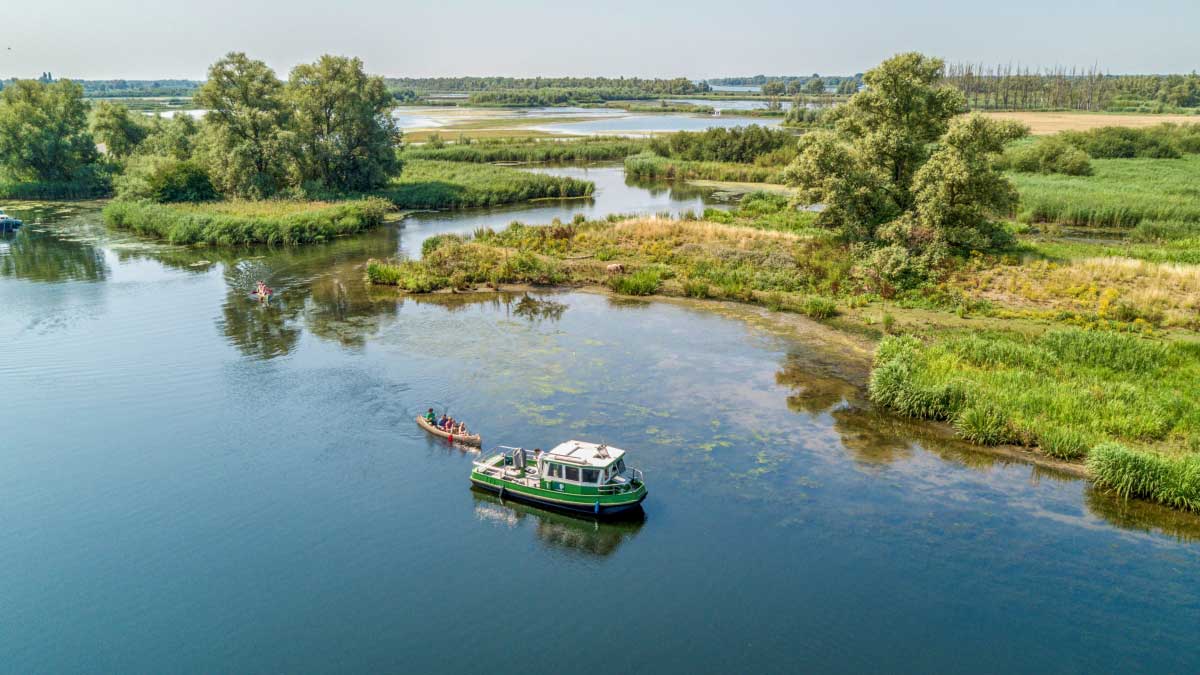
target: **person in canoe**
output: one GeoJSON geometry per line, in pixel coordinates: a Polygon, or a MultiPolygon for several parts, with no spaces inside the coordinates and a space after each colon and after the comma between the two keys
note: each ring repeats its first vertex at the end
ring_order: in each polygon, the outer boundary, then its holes
{"type": "Polygon", "coordinates": [[[425,421],[432,426],[436,426],[437,418],[433,408],[429,408],[427,412],[424,416],[425,421]]]}
{"type": "Polygon", "coordinates": [[[450,418],[444,413],[441,417],[437,422],[435,426],[439,429],[444,431],[447,427],[450,418]]]}

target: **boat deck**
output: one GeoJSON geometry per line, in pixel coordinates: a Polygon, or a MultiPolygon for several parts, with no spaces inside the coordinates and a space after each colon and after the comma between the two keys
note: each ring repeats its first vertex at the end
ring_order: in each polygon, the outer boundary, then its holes
{"type": "Polygon", "coordinates": [[[477,472],[482,475],[502,480],[507,482],[535,488],[540,487],[540,478],[535,467],[530,467],[520,470],[503,464],[503,456],[499,456],[488,461],[486,465],[477,464],[477,472]]]}

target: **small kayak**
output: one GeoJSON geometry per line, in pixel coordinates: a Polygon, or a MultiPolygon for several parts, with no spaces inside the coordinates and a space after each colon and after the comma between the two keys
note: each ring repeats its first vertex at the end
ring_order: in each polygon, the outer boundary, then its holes
{"type": "Polygon", "coordinates": [[[438,436],[449,439],[450,441],[474,447],[481,447],[481,436],[477,434],[473,435],[455,435],[440,429],[426,421],[424,417],[416,417],[416,423],[429,433],[438,436]]]}

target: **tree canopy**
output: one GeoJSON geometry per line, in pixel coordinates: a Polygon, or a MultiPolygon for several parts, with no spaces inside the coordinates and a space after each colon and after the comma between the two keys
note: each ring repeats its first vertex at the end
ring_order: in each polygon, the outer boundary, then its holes
{"type": "Polygon", "coordinates": [[[99,101],[92,110],[91,129],[94,140],[105,145],[106,152],[113,157],[120,158],[130,156],[149,133],[148,127],[140,121],[131,116],[127,106],[106,101],[99,101]]]}
{"type": "Polygon", "coordinates": [[[942,83],[943,61],[910,52],[892,57],[864,75],[867,88],[833,111],[834,130],[809,132],[800,141],[800,155],[785,172],[785,180],[799,188],[799,200],[825,205],[816,222],[839,232],[845,240],[866,246],[869,272],[882,284],[902,284],[918,280],[948,252],[995,248],[1009,241],[1007,231],[992,221],[994,214],[1010,212],[1016,204],[1016,191],[993,164],[1007,142],[1028,133],[1023,126],[976,116],[960,117],[966,106],[961,93],[942,83]]]}
{"type": "Polygon", "coordinates": [[[87,106],[83,99],[82,87],[68,80],[61,80],[51,83],[33,80],[17,80],[0,91],[0,168],[10,177],[17,180],[44,181],[68,181],[78,177],[83,170],[97,160],[97,152],[88,128],[87,106]]]}
{"type": "Polygon", "coordinates": [[[285,128],[289,116],[285,101],[283,84],[263,61],[250,59],[244,53],[234,52],[214,63],[208,71],[208,79],[196,93],[195,103],[210,110],[206,113],[202,153],[214,183],[223,194],[249,198],[261,198],[273,195],[285,185],[289,138],[285,128]]]}
{"type": "Polygon", "coordinates": [[[395,102],[381,78],[366,75],[360,59],[325,55],[315,63],[299,65],[291,72],[287,88],[287,98],[290,105],[296,166],[302,183],[314,183],[324,188],[359,191],[381,186],[400,169],[395,149],[401,134],[391,112],[395,102]]]}

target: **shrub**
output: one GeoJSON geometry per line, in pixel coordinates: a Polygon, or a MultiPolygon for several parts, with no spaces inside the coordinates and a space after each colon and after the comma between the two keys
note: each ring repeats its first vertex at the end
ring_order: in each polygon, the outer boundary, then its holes
{"type": "MultiPolygon", "coordinates": [[[[651,140],[649,146],[651,152],[661,157],[693,161],[752,163],[759,157],[796,144],[796,137],[789,132],[756,125],[740,128],[713,127],[701,132],[690,132],[684,131],[656,137],[651,140]]],[[[785,163],[786,156],[780,156],[781,163],[785,163]]]]}
{"type": "Polygon", "coordinates": [[[114,180],[117,199],[139,200],[143,199],[161,203],[210,201],[217,198],[217,194],[209,176],[202,166],[195,162],[162,156],[137,156],[129,160],[124,173],[114,180]]]}
{"type": "Polygon", "coordinates": [[[820,296],[808,296],[803,302],[801,306],[803,313],[814,319],[826,319],[831,318],[837,314],[837,305],[833,300],[820,296]]]}
{"type": "Polygon", "coordinates": [[[960,436],[969,441],[981,445],[995,445],[1007,442],[1012,438],[1008,416],[1002,409],[994,405],[979,402],[962,410],[954,420],[954,426],[960,436]]]}
{"type": "Polygon", "coordinates": [[[640,296],[651,295],[657,291],[662,279],[660,272],[653,269],[645,268],[629,274],[616,276],[609,280],[609,285],[615,292],[626,295],[640,296]]]}
{"type": "Polygon", "coordinates": [[[1179,158],[1182,154],[1172,138],[1161,130],[1139,129],[1124,127],[1104,127],[1085,131],[1061,132],[1063,140],[1083,150],[1092,158],[1103,159],[1149,158],[1154,159],[1179,158]]]}
{"type": "Polygon", "coordinates": [[[1118,443],[1106,443],[1093,448],[1089,455],[1088,466],[1092,473],[1097,487],[1114,492],[1124,498],[1137,497],[1160,503],[1175,508],[1194,511],[1200,510],[1200,457],[1194,455],[1177,459],[1151,453],[1134,451],[1118,443]]]}
{"type": "Polygon", "coordinates": [[[1038,445],[1044,454],[1061,459],[1076,459],[1084,457],[1088,451],[1088,437],[1083,433],[1072,427],[1066,427],[1056,428],[1052,427],[1041,431],[1037,435],[1038,445]]]}
{"type": "Polygon", "coordinates": [[[684,294],[688,297],[703,299],[708,298],[710,294],[709,290],[709,286],[706,281],[698,279],[685,279],[682,284],[684,294]]]}
{"type": "Polygon", "coordinates": [[[1092,167],[1087,153],[1079,148],[1057,137],[1044,137],[1033,142],[1014,147],[1005,152],[1001,162],[1002,166],[1019,172],[1048,174],[1055,173],[1079,176],[1092,174],[1092,167]]]}

